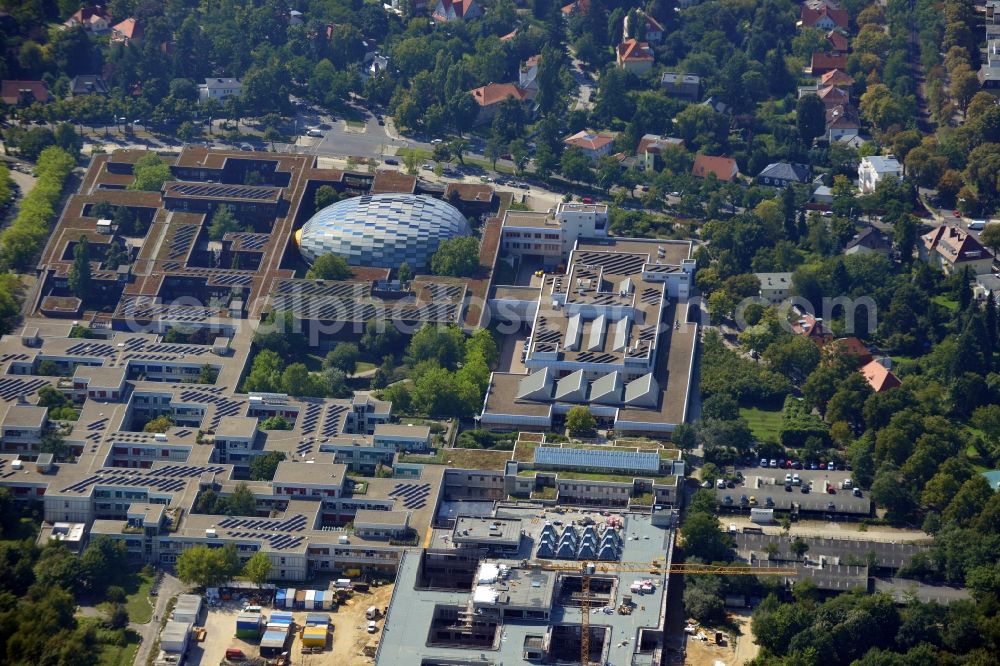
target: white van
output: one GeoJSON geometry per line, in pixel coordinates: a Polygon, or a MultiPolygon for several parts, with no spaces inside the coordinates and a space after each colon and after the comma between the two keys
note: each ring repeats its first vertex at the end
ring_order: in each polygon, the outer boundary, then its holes
{"type": "Polygon", "coordinates": [[[310,137],[315,137],[320,138],[324,136],[322,131],[315,128],[307,130],[306,135],[310,137]]]}
{"type": "Polygon", "coordinates": [[[972,220],[968,225],[968,229],[971,230],[976,231],[984,229],[986,225],[986,220],[972,220]]]}

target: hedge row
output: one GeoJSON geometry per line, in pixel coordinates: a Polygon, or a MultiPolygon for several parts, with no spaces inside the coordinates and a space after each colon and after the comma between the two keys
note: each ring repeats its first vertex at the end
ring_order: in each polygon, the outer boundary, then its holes
{"type": "Polygon", "coordinates": [[[41,152],[34,172],[38,179],[34,188],[22,201],[18,216],[9,227],[0,234],[0,260],[6,267],[23,270],[30,266],[43,247],[57,218],[56,207],[60,200],[65,181],[75,165],[75,160],[70,154],[58,147],[51,146],[41,152]]]}

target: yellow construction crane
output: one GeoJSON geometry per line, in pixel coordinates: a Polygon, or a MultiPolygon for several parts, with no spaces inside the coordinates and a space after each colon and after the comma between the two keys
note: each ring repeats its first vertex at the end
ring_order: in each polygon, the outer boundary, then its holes
{"type": "Polygon", "coordinates": [[[564,572],[573,572],[581,574],[581,665],[586,666],[590,665],[590,641],[589,628],[591,575],[601,573],[641,572],[656,575],[668,576],[672,574],[707,575],[741,575],[792,576],[796,575],[795,569],[768,567],[674,563],[665,568],[658,559],[647,562],[623,561],[602,562],[598,561],[565,562],[542,560],[533,560],[523,564],[528,567],[549,571],[564,572]]]}

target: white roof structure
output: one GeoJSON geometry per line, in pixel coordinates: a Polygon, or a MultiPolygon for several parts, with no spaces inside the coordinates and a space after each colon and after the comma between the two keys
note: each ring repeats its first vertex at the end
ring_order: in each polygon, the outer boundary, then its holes
{"type": "Polygon", "coordinates": [[[605,450],[538,446],[534,453],[534,462],[539,465],[594,468],[649,472],[658,472],[661,465],[658,452],[622,450],[610,447],[605,450]]]}
{"type": "Polygon", "coordinates": [[[657,402],[659,391],[659,387],[652,373],[648,373],[628,383],[625,389],[625,403],[629,405],[642,406],[655,406],[657,402]]]}
{"type": "Polygon", "coordinates": [[[517,393],[517,399],[547,399],[551,397],[553,380],[549,368],[546,367],[531,374],[520,380],[517,393]]]}
{"type": "Polygon", "coordinates": [[[615,371],[604,376],[592,382],[591,386],[590,401],[605,404],[616,404],[621,402],[622,395],[623,383],[620,372],[615,371]]]}

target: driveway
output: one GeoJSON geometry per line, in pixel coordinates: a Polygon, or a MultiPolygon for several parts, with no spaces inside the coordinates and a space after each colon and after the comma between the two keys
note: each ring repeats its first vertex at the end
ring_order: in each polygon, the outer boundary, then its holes
{"type": "Polygon", "coordinates": [[[144,666],[155,643],[160,629],[165,620],[164,614],[169,600],[187,591],[188,586],[180,581],[170,573],[164,572],[162,581],[159,586],[158,596],[154,598],[153,620],[145,624],[130,623],[130,628],[137,632],[142,639],[134,662],[135,666],[144,666]]]}

